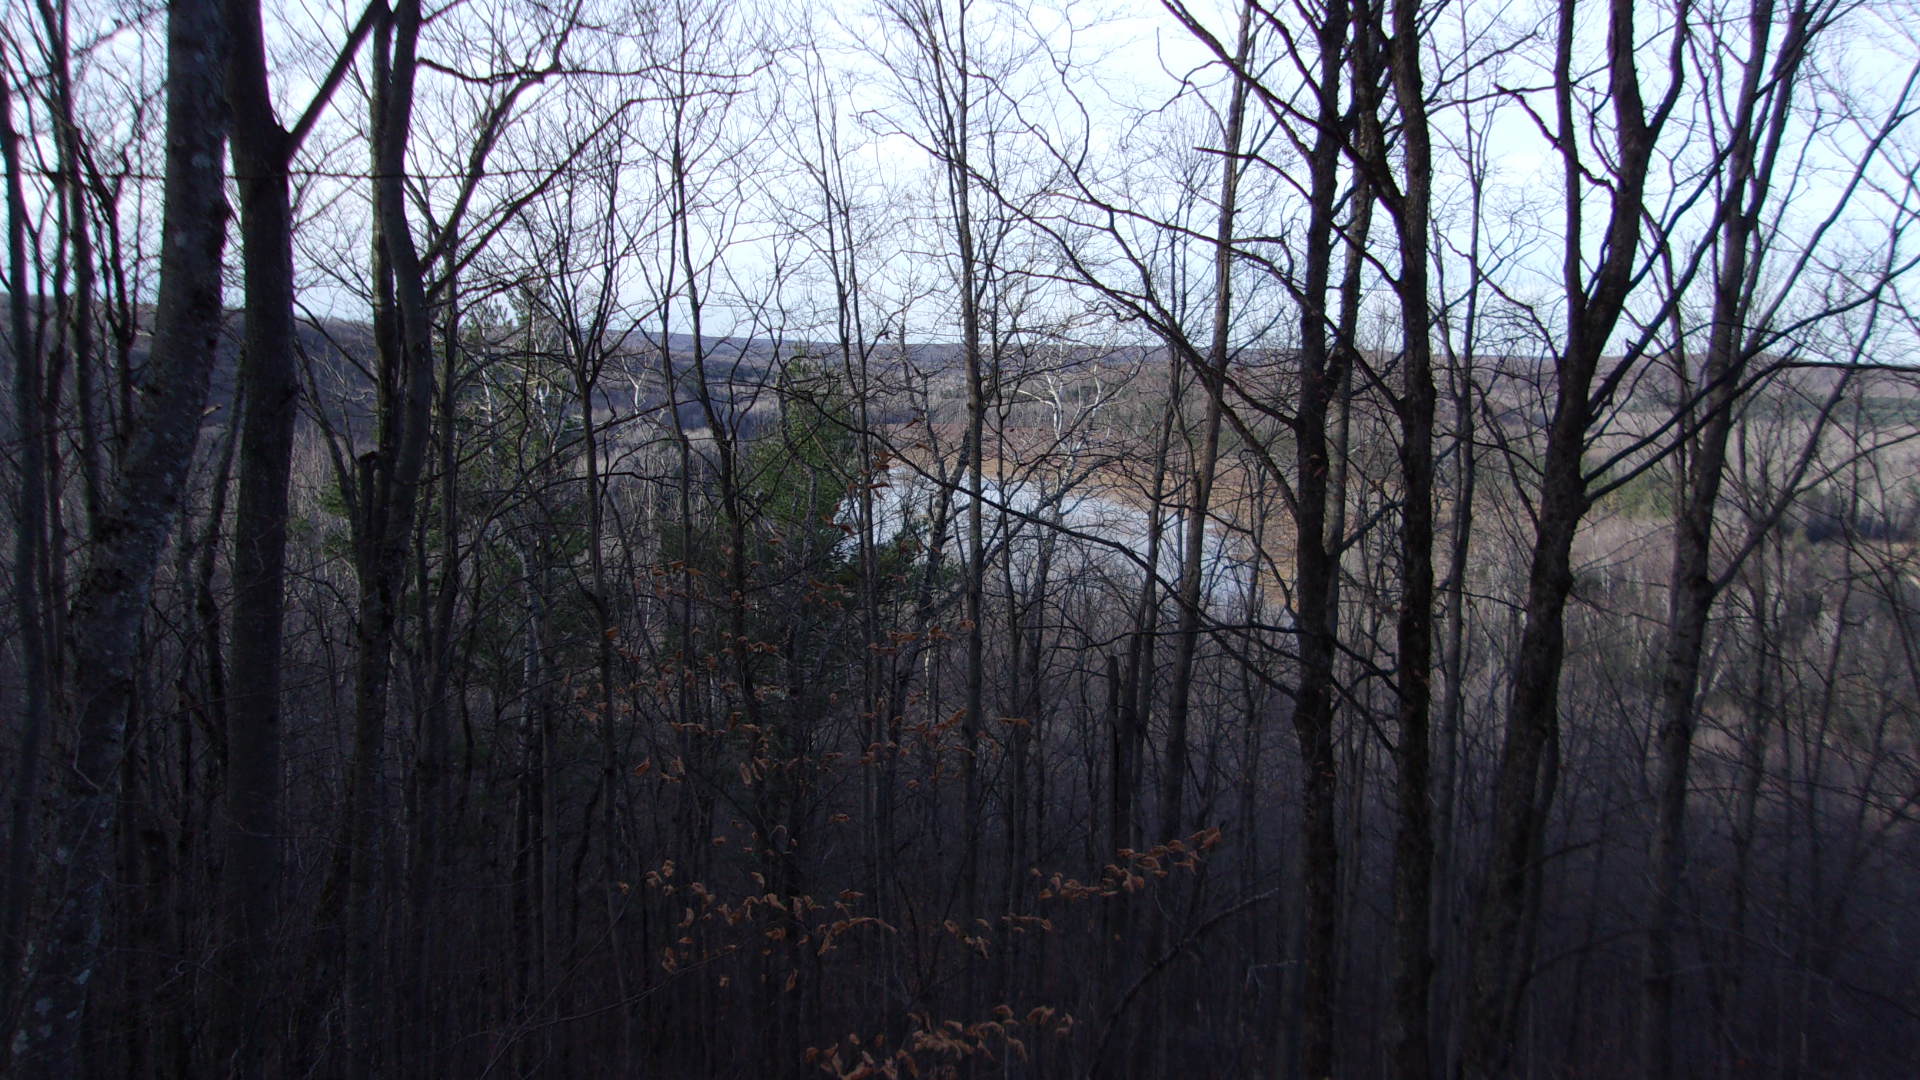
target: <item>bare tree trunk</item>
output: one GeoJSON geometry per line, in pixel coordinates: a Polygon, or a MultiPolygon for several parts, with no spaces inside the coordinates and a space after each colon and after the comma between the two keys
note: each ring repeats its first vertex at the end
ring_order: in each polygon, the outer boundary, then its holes
{"type": "Polygon", "coordinates": [[[177,0],[168,14],[167,156],[162,266],[145,411],[133,435],[118,482],[102,513],[73,608],[71,646],[80,726],[74,767],[58,807],[60,844],[52,879],[66,882],[30,993],[29,1020],[21,1032],[16,1067],[22,1077],[70,1077],[82,1073],[81,1041],[89,980],[97,973],[113,823],[128,712],[136,688],[139,630],[154,572],[182,500],[217,351],[221,315],[220,279],[227,213],[223,193],[225,122],[220,83],[227,34],[218,0],[177,0]]]}
{"type": "Polygon", "coordinates": [[[1336,765],[1334,748],[1335,678],[1339,616],[1332,597],[1340,563],[1327,535],[1329,475],[1327,410],[1342,379],[1344,349],[1329,346],[1327,309],[1339,195],[1339,163],[1345,136],[1340,87],[1350,25],[1350,8],[1343,0],[1328,3],[1315,30],[1317,45],[1316,115],[1309,157],[1309,222],[1300,323],[1300,400],[1294,424],[1297,469],[1295,523],[1300,673],[1292,718],[1304,773],[1302,843],[1305,930],[1301,988],[1300,1073],[1316,1080],[1334,1075],[1334,1031],[1339,888],[1339,847],[1336,817],[1336,765]]]}
{"type": "Polygon", "coordinates": [[[1557,767],[1558,697],[1565,645],[1564,611],[1573,584],[1572,543],[1589,503],[1583,458],[1594,405],[1591,397],[1596,371],[1633,283],[1645,210],[1642,203],[1655,138],[1680,87],[1678,55],[1686,36],[1683,27],[1672,29],[1674,58],[1669,94],[1650,123],[1641,97],[1635,52],[1635,17],[1631,0],[1609,0],[1607,67],[1616,145],[1610,171],[1610,211],[1602,260],[1589,279],[1583,260],[1583,188],[1586,182],[1574,101],[1575,2],[1562,0],[1554,78],[1558,125],[1557,145],[1562,156],[1566,247],[1563,268],[1566,340],[1556,359],[1555,405],[1545,450],[1521,639],[1513,663],[1513,685],[1493,798],[1492,853],[1475,927],[1465,1068],[1470,1077],[1505,1073],[1513,1047],[1531,894],[1537,893],[1539,851],[1557,767]]]}
{"type": "Polygon", "coordinates": [[[73,291],[67,294],[65,275],[57,268],[53,279],[56,326],[55,372],[72,362],[76,403],[79,415],[78,454],[82,496],[88,529],[99,529],[104,481],[97,407],[93,347],[96,267],[83,173],[80,129],[75,115],[70,32],[71,4],[37,0],[49,67],[46,91],[54,132],[56,167],[51,180],[57,220],[65,250],[56,264],[72,271],[73,291]]]}
{"type": "MultiPolygon", "coordinates": [[[[1467,265],[1468,278],[1458,349],[1449,342],[1455,479],[1448,533],[1447,571],[1441,590],[1447,597],[1441,664],[1445,676],[1440,708],[1440,767],[1435,781],[1435,865],[1441,870],[1436,886],[1435,925],[1443,959],[1436,960],[1436,970],[1449,973],[1462,953],[1460,928],[1460,884],[1465,876],[1455,869],[1459,840],[1456,824],[1463,783],[1461,737],[1466,708],[1465,678],[1470,668],[1467,612],[1469,595],[1468,583],[1478,471],[1476,439],[1475,355],[1479,346],[1479,307],[1483,285],[1480,279],[1485,174],[1477,156],[1483,153],[1485,135],[1469,128],[1466,149],[1472,210],[1467,265]]],[[[1437,1054],[1450,1071],[1456,1055],[1455,1011],[1447,1003],[1450,995],[1443,991],[1439,1030],[1446,1034],[1437,1054]]]]}
{"type": "Polygon", "coordinates": [[[1749,11],[1749,50],[1732,124],[1726,197],[1718,219],[1721,262],[1714,283],[1713,319],[1702,378],[1704,420],[1685,458],[1686,474],[1676,502],[1665,653],[1660,688],[1656,821],[1651,854],[1653,876],[1641,1024],[1644,1066],[1653,1080],[1675,1076],[1673,1013],[1676,976],[1674,933],[1680,914],[1680,891],[1687,860],[1686,827],[1688,780],[1695,723],[1695,703],[1710,612],[1726,579],[1713,573],[1712,552],[1716,514],[1737,401],[1748,366],[1751,302],[1763,252],[1755,251],[1755,237],[1771,180],[1772,164],[1782,138],[1812,12],[1806,3],[1795,3],[1770,78],[1767,68],[1775,15],[1772,0],[1757,0],[1749,11]],[[1764,106],[1769,110],[1762,128],[1754,115],[1764,106]],[[1771,82],[1770,102],[1762,81],[1771,82]]]}
{"type": "Polygon", "coordinates": [[[341,857],[346,861],[347,1049],[357,1075],[373,1077],[385,1071],[388,1029],[383,1019],[387,979],[380,977],[384,959],[387,799],[385,769],[391,651],[408,570],[408,554],[425,463],[433,397],[434,364],[423,270],[409,226],[404,183],[421,12],[418,0],[400,0],[376,26],[372,99],[375,317],[379,373],[378,446],[359,460],[355,489],[354,565],[359,581],[354,733],[341,857]]]}
{"type": "Polygon", "coordinates": [[[226,1027],[216,1053],[235,1055],[229,1066],[238,1077],[263,1075],[267,1048],[277,1042],[272,1014],[275,996],[267,984],[280,899],[281,787],[280,676],[289,480],[298,387],[293,355],[292,224],[288,175],[290,140],[273,117],[258,0],[228,0],[226,13],[233,38],[226,83],[233,112],[232,150],[245,264],[246,316],[239,391],[242,401],[238,503],[235,522],[232,696],[227,708],[226,856],[222,874],[226,939],[217,1011],[226,1027]]]}
{"type": "Polygon", "coordinates": [[[411,881],[410,972],[417,1075],[427,1075],[433,1070],[433,1054],[442,1047],[441,1018],[446,1015],[436,984],[443,943],[449,939],[440,920],[446,836],[460,821],[449,800],[448,774],[451,770],[451,695],[457,648],[453,624],[461,591],[459,469],[457,396],[460,343],[458,275],[450,266],[445,288],[449,312],[442,349],[438,392],[439,440],[437,448],[440,561],[438,581],[429,583],[424,539],[418,552],[421,618],[428,672],[420,708],[418,753],[413,776],[415,827],[411,881]]]}
{"type": "Polygon", "coordinates": [[[1394,1068],[1402,1080],[1428,1080],[1432,1073],[1429,1019],[1433,959],[1430,941],[1434,859],[1430,789],[1430,735],[1433,603],[1434,467],[1432,444],[1437,398],[1433,380],[1428,289],[1429,212],[1432,158],[1421,61],[1420,0],[1393,0],[1388,62],[1400,119],[1405,184],[1389,202],[1394,214],[1401,263],[1397,287],[1403,336],[1403,394],[1395,404],[1402,429],[1399,451],[1402,486],[1401,596],[1397,624],[1398,717],[1397,778],[1398,825],[1395,842],[1393,901],[1395,929],[1394,1068]]]}
{"type": "MultiPolygon", "coordinates": [[[[1185,797],[1193,675],[1204,614],[1204,579],[1208,519],[1219,449],[1232,317],[1233,234],[1240,178],[1244,167],[1240,154],[1249,87],[1244,80],[1234,79],[1223,132],[1220,202],[1214,246],[1214,304],[1207,356],[1196,359],[1196,374],[1206,394],[1199,448],[1194,466],[1192,494],[1186,513],[1179,596],[1180,605],[1169,703],[1166,775],[1163,779],[1162,840],[1175,839],[1186,834],[1185,797]]],[[[1235,63],[1244,70],[1253,58],[1253,8],[1242,7],[1235,63]]]]}
{"type": "MultiPolygon", "coordinates": [[[[947,60],[954,70],[938,74],[947,128],[940,133],[947,162],[946,177],[960,268],[960,298],[967,401],[966,464],[969,500],[966,528],[966,569],[964,606],[967,634],[967,660],[962,731],[963,777],[961,895],[961,924],[971,928],[980,911],[981,820],[985,810],[979,761],[985,678],[983,597],[986,577],[984,531],[984,436],[987,357],[983,356],[983,272],[975,235],[972,198],[970,107],[972,92],[966,7],[960,6],[953,40],[937,42],[933,50],[937,70],[947,60]],[[952,78],[951,99],[945,97],[952,78]]],[[[971,1017],[977,1005],[981,963],[967,950],[960,1014],[971,1017]]]]}
{"type": "Polygon", "coordinates": [[[43,428],[40,354],[30,338],[26,289],[26,215],[19,137],[14,127],[11,78],[0,78],[0,149],[5,151],[9,300],[9,334],[14,367],[14,408],[19,444],[19,480],[12,587],[22,659],[23,704],[19,716],[18,762],[11,792],[6,871],[4,941],[0,943],[0,1070],[8,1066],[19,1003],[17,997],[27,945],[25,938],[26,916],[33,899],[32,877],[42,743],[50,710],[50,670],[41,577],[46,548],[47,444],[43,428]]]}

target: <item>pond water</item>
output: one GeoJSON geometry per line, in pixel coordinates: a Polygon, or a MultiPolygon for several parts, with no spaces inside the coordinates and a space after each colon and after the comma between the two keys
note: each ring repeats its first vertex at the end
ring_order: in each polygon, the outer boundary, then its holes
{"type": "MultiPolygon", "coordinates": [[[[1029,586],[1045,552],[1054,578],[1070,577],[1081,584],[1101,582],[1131,597],[1148,569],[1151,523],[1147,508],[1106,494],[1089,484],[1063,490],[1058,484],[1035,480],[1006,484],[990,478],[982,483],[983,526],[992,561],[1004,550],[1015,587],[1029,586]]],[[[948,501],[952,535],[963,536],[970,497],[964,477],[945,487],[933,478],[906,466],[892,468],[885,485],[874,492],[874,529],[878,542],[894,541],[907,528],[926,530],[941,499],[948,501]]],[[[1202,559],[1203,590],[1210,604],[1236,608],[1244,606],[1255,583],[1249,535],[1210,521],[1202,559]]],[[[1176,511],[1163,516],[1157,573],[1169,589],[1177,585],[1184,556],[1185,523],[1176,511]]],[[[851,497],[842,508],[840,520],[848,525],[857,521],[857,508],[851,497]]]]}

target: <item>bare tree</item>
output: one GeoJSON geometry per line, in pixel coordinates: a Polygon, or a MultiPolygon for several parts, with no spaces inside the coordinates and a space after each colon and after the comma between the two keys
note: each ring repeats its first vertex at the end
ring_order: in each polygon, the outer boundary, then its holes
{"type": "Polygon", "coordinates": [[[49,643],[44,630],[41,581],[46,542],[47,469],[45,459],[45,433],[41,430],[42,374],[38,350],[30,345],[26,244],[27,214],[19,136],[13,124],[12,75],[10,70],[0,80],[0,149],[6,153],[9,335],[14,367],[14,415],[20,449],[12,587],[23,659],[24,700],[20,715],[18,759],[9,797],[11,819],[7,838],[5,935],[0,954],[0,1065],[9,1060],[19,1005],[16,994],[27,949],[26,924],[33,894],[32,872],[42,750],[50,711],[49,643]]]}
{"type": "MultiPolygon", "coordinates": [[[[1470,1075],[1498,1075],[1507,1069],[1525,954],[1521,946],[1530,893],[1537,891],[1545,809],[1552,804],[1567,600],[1573,585],[1572,544],[1589,501],[1583,456],[1595,412],[1595,378],[1640,270],[1647,183],[1658,138],[1679,99],[1683,83],[1681,59],[1690,31],[1686,4],[1677,9],[1678,20],[1664,31],[1669,44],[1667,90],[1650,108],[1642,93],[1636,21],[1631,3],[1609,0],[1603,72],[1611,111],[1607,208],[1602,256],[1589,272],[1583,256],[1588,177],[1575,98],[1576,5],[1569,0],[1558,8],[1552,69],[1553,139],[1562,167],[1565,246],[1561,281],[1564,339],[1555,350],[1553,404],[1542,464],[1522,633],[1513,661],[1512,690],[1493,803],[1492,855],[1474,929],[1473,970],[1465,1066],[1470,1075]]],[[[1618,369],[1607,378],[1610,385],[1624,375],[1618,369]]]]}
{"type": "Polygon", "coordinates": [[[261,8],[252,0],[232,0],[225,13],[233,37],[225,79],[232,111],[234,176],[240,195],[240,226],[247,284],[240,395],[245,404],[241,433],[238,506],[235,524],[235,593],[231,674],[234,694],[227,712],[227,858],[225,872],[229,969],[221,983],[227,992],[221,1011],[231,1026],[236,1068],[244,1075],[259,1075],[268,1034],[278,1028],[258,1016],[276,1000],[263,979],[281,904],[280,844],[282,836],[281,669],[290,473],[297,411],[298,377],[295,359],[293,236],[290,178],[295,156],[344,76],[377,15],[370,4],[308,106],[289,130],[274,117],[261,8]]]}
{"type": "Polygon", "coordinates": [[[189,0],[170,6],[168,18],[168,143],[162,271],[144,408],[115,485],[98,519],[71,616],[70,638],[79,726],[76,759],[59,803],[58,873],[65,879],[44,952],[35,965],[28,994],[30,1021],[22,1027],[15,1066],[20,1076],[76,1076],[89,984],[99,964],[112,825],[135,681],[141,618],[160,556],[173,526],[199,431],[220,330],[220,272],[227,214],[222,191],[226,123],[220,81],[226,38],[225,21],[217,3],[189,0]]]}

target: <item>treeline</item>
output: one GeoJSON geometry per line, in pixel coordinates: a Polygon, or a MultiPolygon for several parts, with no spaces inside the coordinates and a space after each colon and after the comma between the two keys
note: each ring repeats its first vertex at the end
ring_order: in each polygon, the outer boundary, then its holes
{"type": "Polygon", "coordinates": [[[1920,755],[1920,382],[1912,373],[1920,45],[1879,8],[1827,0],[1168,4],[1138,19],[981,0],[882,0],[835,18],[725,0],[381,0],[324,12],[235,0],[40,0],[0,29],[7,204],[9,603],[0,685],[8,710],[0,1070],[21,1076],[1896,1076],[1920,1054],[1920,755]]]}

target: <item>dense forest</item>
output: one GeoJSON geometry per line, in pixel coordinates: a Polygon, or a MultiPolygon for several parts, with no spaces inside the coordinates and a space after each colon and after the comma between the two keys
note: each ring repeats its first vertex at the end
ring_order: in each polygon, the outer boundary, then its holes
{"type": "Polygon", "coordinates": [[[1920,1053],[1920,277],[1920,21],[1906,0],[1180,0],[1108,8],[1065,0],[854,0],[829,11],[771,0],[20,0],[0,27],[6,218],[5,592],[0,1071],[22,1077],[1900,1077],[1920,1053]]]}

